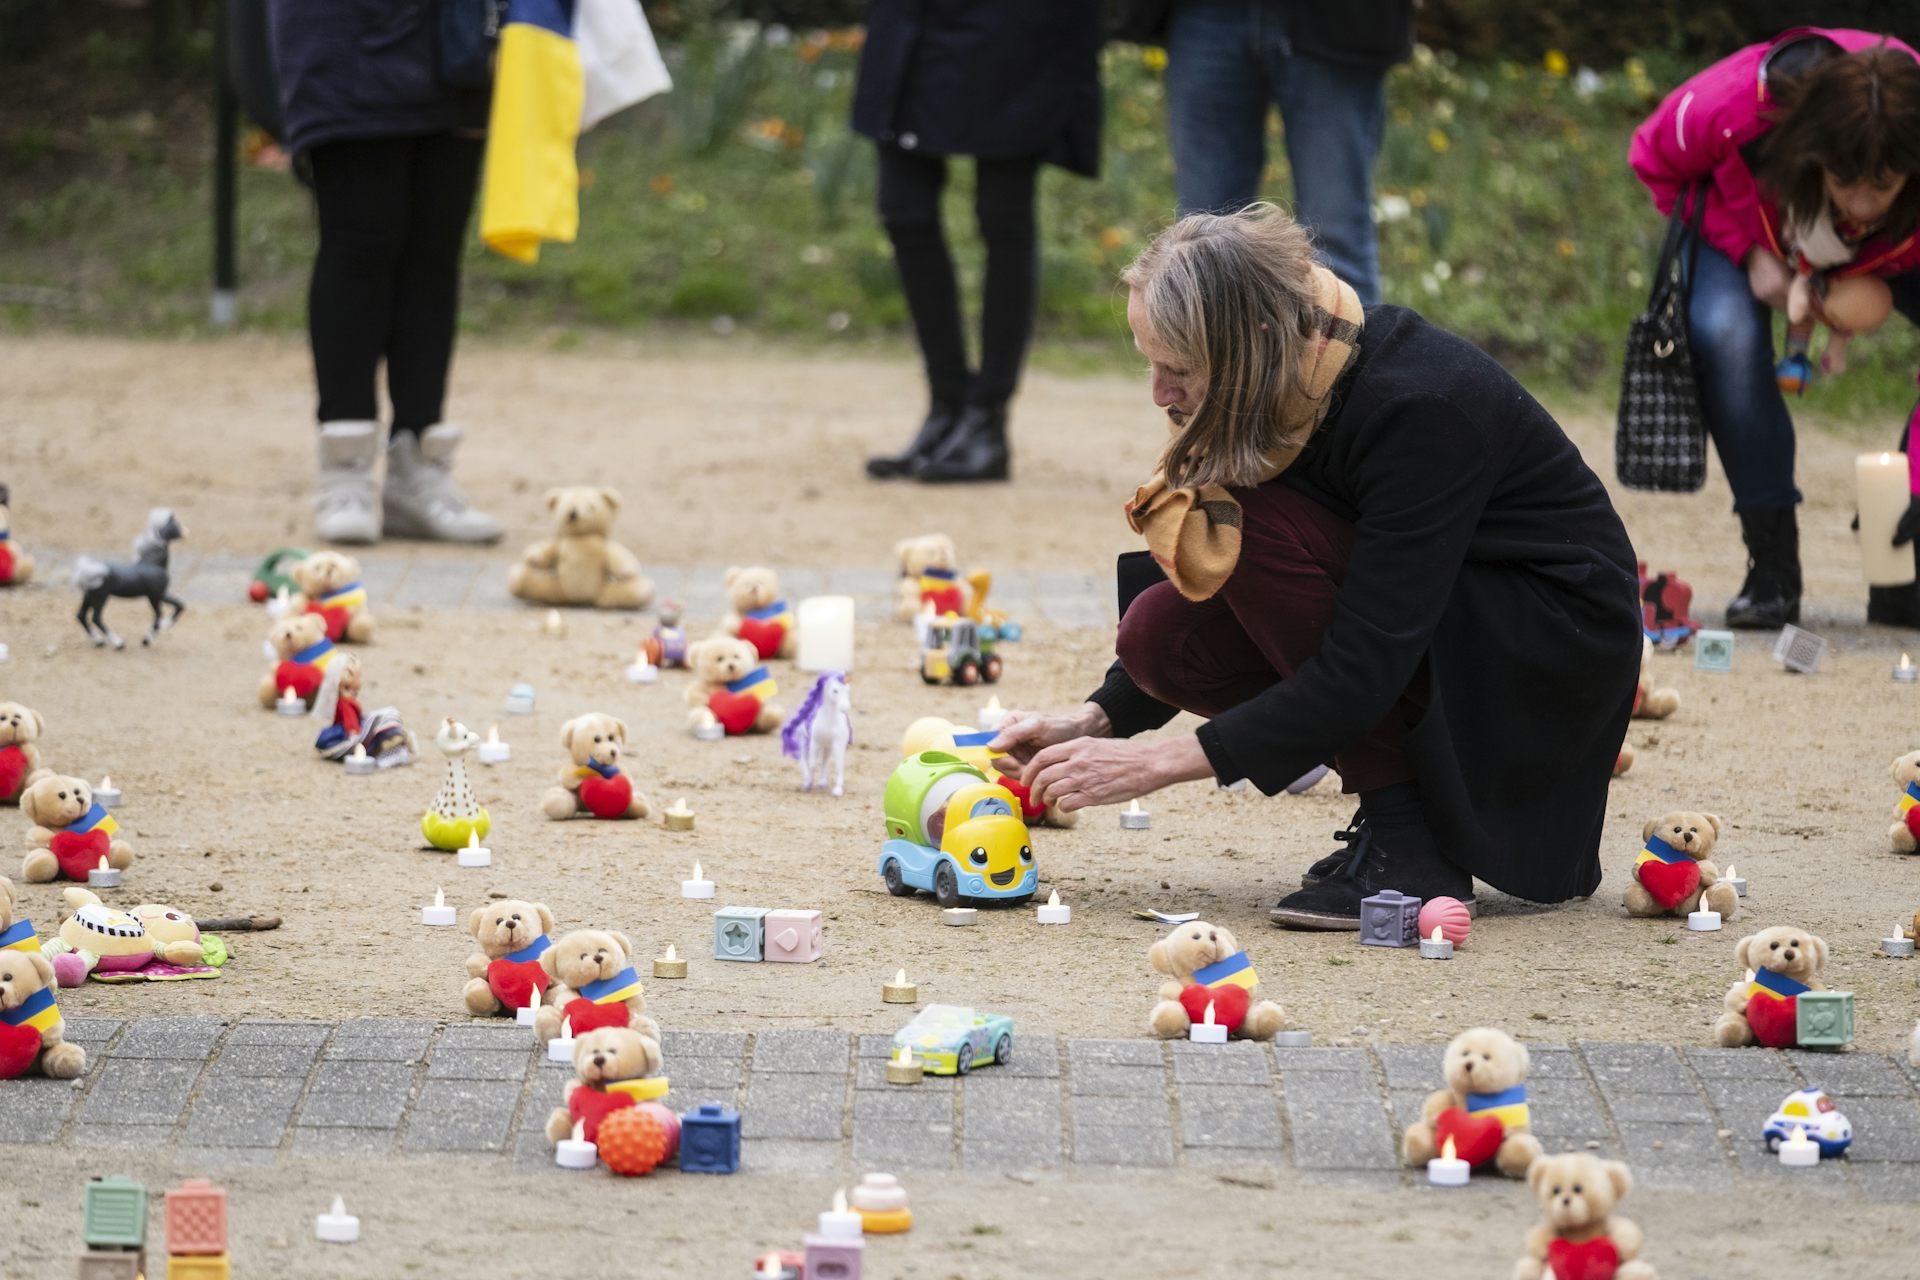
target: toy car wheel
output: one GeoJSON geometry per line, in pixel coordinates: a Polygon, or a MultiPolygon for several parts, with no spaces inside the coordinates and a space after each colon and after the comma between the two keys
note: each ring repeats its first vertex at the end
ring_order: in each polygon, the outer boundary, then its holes
{"type": "Polygon", "coordinates": [[[934,878],[934,895],[941,908],[950,908],[962,905],[962,900],[956,876],[951,864],[943,861],[937,866],[934,878]]]}
{"type": "Polygon", "coordinates": [[[996,1064],[1004,1065],[1010,1060],[1012,1052],[1012,1044],[1010,1035],[1002,1033],[995,1046],[994,1060],[996,1064]]]}
{"type": "Polygon", "coordinates": [[[964,686],[972,686],[978,684],[981,678],[980,665],[974,660],[970,658],[962,661],[956,669],[955,678],[957,683],[964,686]]]}
{"type": "Polygon", "coordinates": [[[922,674],[923,685],[937,685],[941,682],[939,678],[932,675],[928,674],[923,669],[922,674]]]}
{"type": "Polygon", "coordinates": [[[986,682],[993,683],[998,681],[1003,671],[1003,661],[996,656],[986,659],[983,669],[983,676],[986,682]]]}
{"type": "Polygon", "coordinates": [[[1768,1151],[1773,1153],[1777,1153],[1782,1141],[1781,1137],[1776,1134],[1768,1134],[1765,1138],[1765,1144],[1768,1151]]]}
{"type": "Polygon", "coordinates": [[[972,1047],[967,1044],[962,1044],[956,1052],[956,1073],[960,1075],[969,1074],[973,1064],[972,1047]]]}
{"type": "Polygon", "coordinates": [[[915,891],[913,887],[905,883],[901,873],[901,865],[898,859],[889,859],[883,871],[883,879],[889,893],[894,896],[911,896],[915,891]]]}

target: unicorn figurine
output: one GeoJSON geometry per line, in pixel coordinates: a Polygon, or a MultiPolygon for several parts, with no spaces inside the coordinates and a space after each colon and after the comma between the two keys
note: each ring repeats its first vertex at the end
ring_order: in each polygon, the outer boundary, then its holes
{"type": "Polygon", "coordinates": [[[838,671],[827,671],[820,675],[797,710],[782,729],[782,749],[785,756],[799,761],[802,768],[802,789],[809,792],[817,784],[826,787],[829,757],[833,771],[831,794],[836,797],[843,795],[845,750],[852,741],[851,709],[847,677],[838,671]]]}

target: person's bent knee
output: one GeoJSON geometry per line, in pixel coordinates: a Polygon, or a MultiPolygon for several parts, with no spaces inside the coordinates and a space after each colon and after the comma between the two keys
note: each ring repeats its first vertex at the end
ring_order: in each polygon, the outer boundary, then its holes
{"type": "Polygon", "coordinates": [[[1116,655],[1135,684],[1151,696],[1171,704],[1174,686],[1168,604],[1181,602],[1177,590],[1169,583],[1159,583],[1145,591],[1133,602],[1120,622],[1116,644],[1116,655]]]}

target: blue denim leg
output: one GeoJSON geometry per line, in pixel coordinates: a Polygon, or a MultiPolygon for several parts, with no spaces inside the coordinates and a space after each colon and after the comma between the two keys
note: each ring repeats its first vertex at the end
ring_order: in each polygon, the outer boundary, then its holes
{"type": "Polygon", "coordinates": [[[1256,200],[1266,159],[1265,133],[1270,97],[1264,69],[1253,47],[1253,0],[1178,0],[1173,9],[1166,40],[1169,125],[1180,213],[1234,211],[1256,200]]]}
{"type": "Polygon", "coordinates": [[[1382,141],[1385,111],[1383,72],[1345,66],[1268,46],[1269,72],[1280,111],[1292,174],[1296,216],[1312,230],[1325,264],[1354,288],[1364,304],[1379,302],[1378,242],[1371,210],[1371,175],[1382,141]]]}
{"type": "Polygon", "coordinates": [[[1771,308],[1753,297],[1746,272],[1717,249],[1702,243],[1693,262],[1688,324],[1704,417],[1733,492],[1735,512],[1762,510],[1797,505],[1802,497],[1794,483],[1795,437],[1791,415],[1776,382],[1771,308]]]}

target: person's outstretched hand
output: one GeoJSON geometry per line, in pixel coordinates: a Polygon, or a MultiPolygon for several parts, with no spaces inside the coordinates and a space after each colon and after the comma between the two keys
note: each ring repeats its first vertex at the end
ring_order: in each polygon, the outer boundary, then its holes
{"type": "Polygon", "coordinates": [[[1050,714],[1010,711],[997,735],[989,745],[989,750],[1006,753],[993,762],[1002,773],[1016,776],[1021,774],[1037,752],[1047,747],[1085,737],[1104,738],[1110,732],[1111,724],[1103,708],[1089,701],[1074,713],[1050,714]]]}
{"type": "Polygon", "coordinates": [[[1170,784],[1214,776],[1197,738],[1191,735],[1151,742],[1107,738],[1111,727],[1103,709],[1089,703],[1080,712],[1069,715],[1021,715],[1012,716],[990,747],[1007,753],[994,761],[1000,772],[1019,776],[1036,805],[1058,804],[1064,812],[1134,799],[1170,784]]]}

